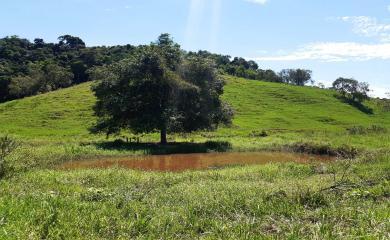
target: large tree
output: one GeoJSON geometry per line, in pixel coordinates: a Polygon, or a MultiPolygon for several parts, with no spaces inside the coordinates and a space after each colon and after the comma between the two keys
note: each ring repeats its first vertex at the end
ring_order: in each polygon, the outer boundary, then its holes
{"type": "Polygon", "coordinates": [[[230,108],[220,100],[220,96],[223,92],[223,81],[218,78],[211,63],[204,59],[195,57],[184,58],[179,46],[170,39],[168,34],[163,34],[156,43],[140,48],[128,58],[117,63],[96,69],[91,73],[93,78],[99,80],[94,86],[93,90],[97,98],[97,102],[94,109],[99,119],[93,131],[109,134],[117,133],[124,129],[137,133],[141,133],[159,131],[161,135],[161,144],[167,144],[167,132],[189,132],[202,129],[214,129],[220,123],[229,123],[232,115],[230,108]]]}

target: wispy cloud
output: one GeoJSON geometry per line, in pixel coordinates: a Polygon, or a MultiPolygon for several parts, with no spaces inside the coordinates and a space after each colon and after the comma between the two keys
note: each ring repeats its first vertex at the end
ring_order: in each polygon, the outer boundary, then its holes
{"type": "Polygon", "coordinates": [[[267,3],[269,1],[267,0],[245,0],[245,1],[257,4],[259,4],[263,5],[267,3]]]}
{"type": "Polygon", "coordinates": [[[370,44],[362,44],[351,42],[325,42],[323,43],[312,43],[305,46],[295,51],[285,54],[280,55],[264,56],[257,57],[251,59],[258,61],[292,61],[313,60],[317,60],[325,62],[357,61],[364,61],[377,59],[386,60],[390,60],[390,43],[370,44]]]}
{"type": "Polygon", "coordinates": [[[379,38],[380,41],[385,42],[390,42],[390,24],[380,23],[376,18],[365,16],[346,16],[344,17],[339,18],[339,19],[345,22],[347,22],[352,23],[353,27],[353,31],[357,34],[367,37],[375,37],[379,38]]]}

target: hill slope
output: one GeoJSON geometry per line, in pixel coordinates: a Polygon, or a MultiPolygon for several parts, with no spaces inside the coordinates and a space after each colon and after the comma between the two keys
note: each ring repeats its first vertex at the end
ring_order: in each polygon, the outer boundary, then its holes
{"type": "MultiPolygon", "coordinates": [[[[267,130],[272,131],[291,131],[295,132],[323,130],[330,131],[340,131],[349,126],[354,126],[358,125],[367,126],[374,124],[390,127],[390,113],[386,113],[374,108],[374,114],[369,115],[335,98],[333,91],[319,89],[307,87],[299,87],[267,82],[254,81],[231,77],[227,77],[227,83],[225,90],[224,99],[232,105],[236,112],[233,128],[221,128],[216,134],[223,136],[230,134],[247,135],[253,131],[267,130]]],[[[6,132],[20,136],[31,138],[45,137],[50,138],[85,137],[89,136],[88,129],[95,121],[92,109],[95,99],[90,90],[91,83],[86,83],[77,86],[37,96],[0,104],[0,132],[6,132]]]]}

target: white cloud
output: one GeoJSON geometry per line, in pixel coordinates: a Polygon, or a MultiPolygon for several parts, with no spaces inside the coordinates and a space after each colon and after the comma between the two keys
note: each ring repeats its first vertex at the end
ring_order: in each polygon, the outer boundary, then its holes
{"type": "Polygon", "coordinates": [[[377,59],[384,60],[390,60],[390,43],[370,44],[363,44],[352,42],[325,42],[323,43],[312,43],[305,46],[297,50],[290,53],[270,56],[263,56],[252,58],[253,60],[260,61],[290,61],[313,60],[317,60],[325,62],[357,61],[364,61],[377,59]]]}
{"type": "MultiPolygon", "coordinates": [[[[373,85],[375,86],[370,86],[370,95],[371,97],[375,97],[388,98],[388,93],[390,90],[389,88],[386,88],[386,86],[381,86],[373,85]]],[[[388,85],[387,87],[389,87],[388,85]]]]}
{"type": "Polygon", "coordinates": [[[344,17],[339,18],[339,19],[345,22],[349,22],[353,24],[353,31],[357,34],[367,37],[375,37],[379,38],[380,41],[385,42],[390,42],[390,24],[379,23],[377,19],[372,17],[364,16],[346,16],[344,17]]]}
{"type": "Polygon", "coordinates": [[[251,2],[256,4],[260,4],[263,5],[267,3],[269,1],[267,0],[246,0],[244,1],[251,2]]]}

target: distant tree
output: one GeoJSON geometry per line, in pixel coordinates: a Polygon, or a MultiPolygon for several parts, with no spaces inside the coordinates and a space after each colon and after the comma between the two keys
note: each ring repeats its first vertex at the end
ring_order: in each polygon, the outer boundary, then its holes
{"type": "Polygon", "coordinates": [[[243,58],[239,57],[235,57],[231,63],[232,65],[239,66],[243,67],[244,69],[248,69],[250,68],[250,64],[243,58]]]}
{"type": "Polygon", "coordinates": [[[27,75],[21,76],[12,77],[9,84],[9,93],[12,98],[20,98],[50,91],[70,86],[71,82],[72,82],[73,74],[67,69],[52,63],[45,62],[40,64],[29,64],[29,71],[27,75]]]}
{"type": "Polygon", "coordinates": [[[80,37],[76,37],[69,35],[63,35],[58,38],[60,48],[65,49],[78,49],[85,48],[86,46],[82,39],[78,38],[80,37]]]}
{"type": "Polygon", "coordinates": [[[254,70],[258,70],[259,66],[258,65],[255,61],[251,60],[247,62],[249,66],[249,69],[254,70]]]}
{"type": "Polygon", "coordinates": [[[97,68],[92,73],[92,78],[100,80],[93,88],[97,101],[94,110],[99,119],[94,129],[95,132],[103,132],[110,134],[118,133],[122,130],[129,130],[136,133],[152,132],[158,130],[161,135],[161,144],[167,144],[167,132],[188,132],[200,129],[212,128],[222,122],[227,123],[231,120],[230,110],[219,98],[222,93],[223,82],[217,78],[212,64],[203,59],[195,58],[189,58],[181,62],[182,56],[177,54],[177,46],[165,35],[161,35],[157,43],[141,48],[129,58],[108,66],[97,68]]]}
{"type": "Polygon", "coordinates": [[[45,47],[45,43],[43,39],[39,38],[35,38],[34,40],[35,48],[41,48],[45,47]]]}
{"type": "Polygon", "coordinates": [[[72,62],[70,67],[74,77],[73,78],[73,82],[76,83],[80,83],[84,82],[88,80],[88,75],[87,73],[88,67],[83,61],[79,60],[76,60],[72,62]]]}
{"type": "Polygon", "coordinates": [[[357,80],[349,78],[338,78],[337,80],[333,82],[333,88],[339,92],[343,97],[360,103],[367,99],[368,99],[368,92],[370,91],[369,86],[369,84],[364,82],[358,82],[357,80]]]}
{"type": "Polygon", "coordinates": [[[319,82],[318,85],[317,83],[318,88],[325,89],[326,87],[324,83],[319,82]]]}
{"type": "Polygon", "coordinates": [[[20,98],[33,95],[37,93],[39,89],[39,79],[28,76],[18,76],[11,78],[11,80],[9,86],[9,94],[14,98],[20,98]]]}
{"type": "Polygon", "coordinates": [[[61,88],[69,87],[71,84],[74,77],[73,73],[67,68],[65,68],[53,63],[45,63],[41,68],[43,73],[40,80],[41,81],[41,85],[40,92],[46,92],[55,90],[61,88]]]}
{"type": "Polygon", "coordinates": [[[282,82],[282,78],[272,70],[262,70],[260,69],[256,72],[258,72],[258,76],[257,79],[266,81],[271,82],[282,82]]]}
{"type": "Polygon", "coordinates": [[[299,86],[303,86],[310,82],[310,83],[314,83],[314,81],[312,79],[312,71],[303,69],[284,69],[279,73],[279,77],[281,78],[283,82],[299,86]]]}

